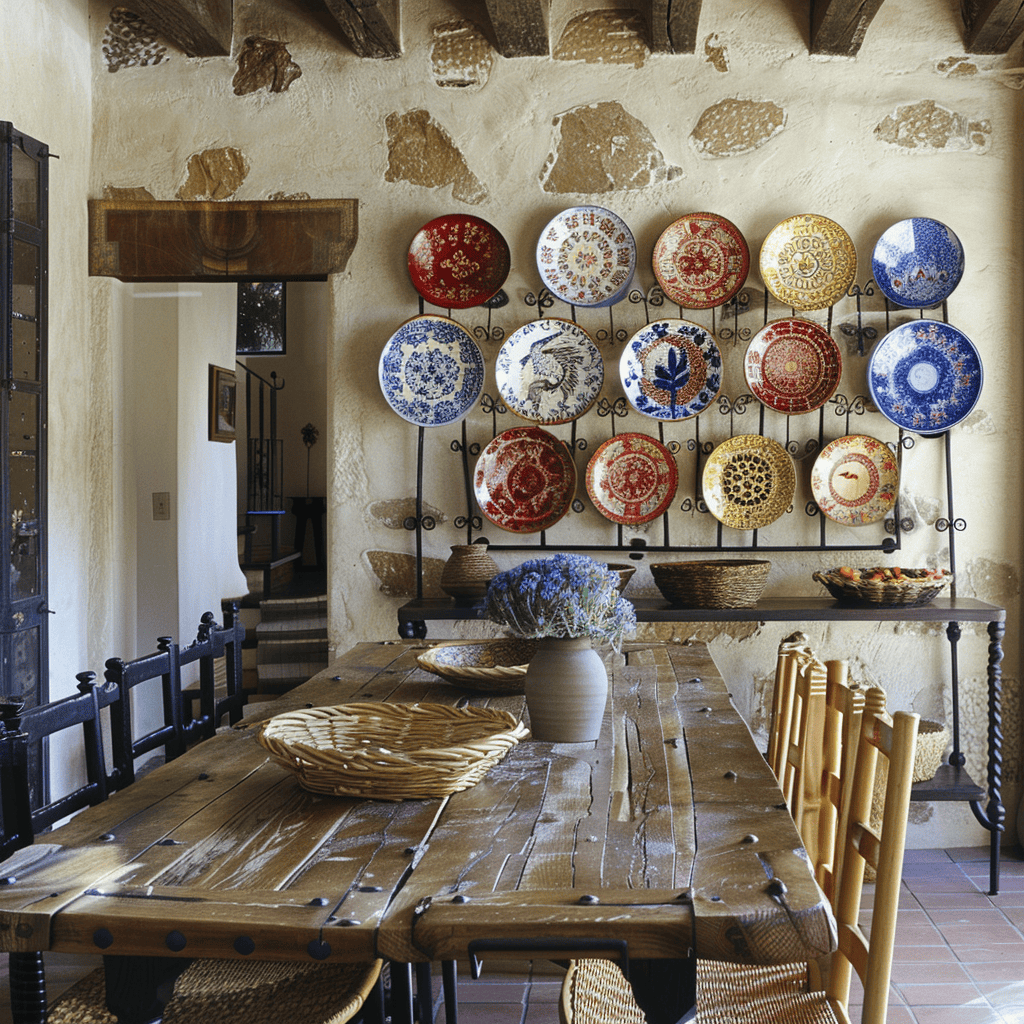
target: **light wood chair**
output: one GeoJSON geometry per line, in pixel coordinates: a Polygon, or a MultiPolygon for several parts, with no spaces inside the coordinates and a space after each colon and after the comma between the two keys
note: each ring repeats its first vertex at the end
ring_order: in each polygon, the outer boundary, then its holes
{"type": "Polygon", "coordinates": [[[784,638],[780,643],[778,650],[770,716],[768,745],[765,757],[777,779],[781,779],[786,749],[785,739],[790,733],[793,704],[793,691],[796,679],[797,661],[799,656],[812,656],[808,638],[804,633],[798,631],[784,638]]]}

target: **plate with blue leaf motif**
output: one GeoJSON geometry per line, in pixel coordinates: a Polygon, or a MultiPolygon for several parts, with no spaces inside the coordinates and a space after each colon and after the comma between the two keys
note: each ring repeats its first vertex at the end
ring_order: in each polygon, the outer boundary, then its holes
{"type": "Polygon", "coordinates": [[[964,269],[964,251],[959,239],[951,229],[937,220],[922,217],[905,219],[889,227],[877,241],[872,258],[872,272],[874,280],[887,299],[899,306],[911,308],[927,308],[937,306],[948,297],[960,282],[964,269]]]}
{"type": "Polygon", "coordinates": [[[484,380],[484,364],[481,352],[469,332],[454,320],[438,315],[423,315],[409,320],[402,324],[385,345],[379,360],[378,376],[382,392],[389,405],[401,418],[419,426],[443,426],[461,421],[480,397],[484,380]]]}
{"type": "Polygon", "coordinates": [[[620,358],[620,377],[627,399],[638,412],[660,420],[677,421],[696,416],[715,401],[722,387],[722,356],[713,337],[703,326],[684,320],[671,318],[651,322],[634,334],[627,343],[620,358]]]}
{"type": "Polygon", "coordinates": [[[883,337],[873,349],[867,368],[868,384],[872,400],[882,414],[899,427],[921,434],[941,434],[970,414],[980,396],[983,380],[983,371],[980,356],[973,343],[961,331],[941,321],[917,319],[898,326],[883,337]]]}

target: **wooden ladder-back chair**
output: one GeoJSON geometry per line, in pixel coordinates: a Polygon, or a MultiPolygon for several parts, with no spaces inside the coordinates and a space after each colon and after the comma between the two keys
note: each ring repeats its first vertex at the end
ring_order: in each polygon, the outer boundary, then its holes
{"type": "Polygon", "coordinates": [[[787,747],[786,739],[790,734],[794,702],[794,689],[796,680],[797,660],[799,656],[812,656],[808,638],[803,632],[795,632],[782,640],[778,648],[769,727],[769,735],[766,759],[777,779],[781,780],[787,747]]]}

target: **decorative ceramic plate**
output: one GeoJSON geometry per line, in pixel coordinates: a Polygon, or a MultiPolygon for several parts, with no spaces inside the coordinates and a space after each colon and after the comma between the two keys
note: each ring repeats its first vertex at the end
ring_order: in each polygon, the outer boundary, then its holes
{"type": "Polygon", "coordinates": [[[604,379],[604,363],[597,346],[585,330],[569,320],[549,318],[530,322],[512,333],[499,349],[495,365],[497,387],[506,406],[519,416],[545,424],[560,424],[576,419],[588,410],[600,394],[604,379]]]}
{"type": "Polygon", "coordinates": [[[627,398],[637,411],[657,419],[676,421],[696,416],[715,400],[722,386],[722,357],[712,335],[701,326],[682,319],[666,319],[649,323],[629,339],[620,358],[620,377],[627,398]]]}
{"type": "Polygon", "coordinates": [[[598,206],[572,207],[560,213],[548,223],[541,235],[537,247],[537,265],[545,287],[561,300],[574,306],[587,307],[607,306],[619,301],[627,292],[635,270],[636,248],[632,233],[624,221],[611,211],[598,206]]]}
{"type": "Polygon", "coordinates": [[[845,296],[856,275],[856,250],[850,237],[840,225],[820,215],[807,214],[790,217],[775,226],[762,243],[759,261],[761,277],[769,292],[784,304],[803,311],[826,308],[845,296]]]}
{"type": "Polygon", "coordinates": [[[568,511],[576,491],[576,470],[569,450],[563,442],[540,427],[524,426],[509,429],[498,435],[482,450],[475,467],[474,484],[475,495],[483,515],[500,528],[517,533],[539,532],[552,526],[568,511]]]}
{"type": "Polygon", "coordinates": [[[958,329],[939,321],[920,319],[903,324],[891,331],[877,343],[868,362],[867,375],[872,400],[882,414],[899,427],[922,434],[942,433],[962,420],[972,411],[981,393],[983,373],[980,355],[972,342],[958,329]]]}
{"type": "Polygon", "coordinates": [[[654,438],[638,433],[623,433],[610,438],[599,447],[589,462],[586,477],[587,492],[598,511],[612,522],[627,525],[639,525],[653,520],[668,510],[675,496],[678,480],[678,472],[672,453],[654,438]]]}
{"type": "Polygon", "coordinates": [[[436,315],[425,315],[408,320],[402,324],[385,345],[379,360],[378,377],[384,397],[395,412],[404,419],[419,426],[439,426],[452,424],[464,418],[480,396],[484,379],[484,363],[479,349],[469,332],[455,321],[436,315]]]}
{"type": "Polygon", "coordinates": [[[884,442],[866,435],[848,435],[834,440],[824,447],[815,461],[811,477],[811,489],[818,508],[830,519],[845,526],[858,526],[876,522],[884,518],[894,507],[898,492],[899,476],[896,457],[884,442]]]}
{"type": "Polygon", "coordinates": [[[752,394],[767,407],[786,414],[801,414],[817,409],[826,403],[838,387],[842,373],[842,353],[829,333],[816,323],[801,318],[788,318],[770,322],[755,335],[748,347],[744,362],[745,377],[752,394]]]}
{"type": "Polygon", "coordinates": [[[936,220],[928,218],[909,218],[893,224],[878,239],[872,256],[872,275],[881,292],[892,302],[902,307],[921,308],[936,306],[949,296],[959,283],[964,269],[964,250],[958,238],[947,226],[936,220]]]}
{"type": "Polygon", "coordinates": [[[715,448],[705,465],[702,477],[703,497],[709,509],[724,525],[741,530],[752,530],[767,526],[787,511],[792,502],[795,490],[795,471],[792,459],[781,444],[763,435],[736,435],[715,448]]]}
{"type": "Polygon", "coordinates": [[[665,229],[655,244],[652,261],[654,274],[665,295],[680,306],[692,309],[712,308],[728,302],[742,287],[748,274],[750,258],[747,243],[737,227],[725,218],[712,213],[692,213],[678,219],[665,229]]]}
{"type": "Polygon", "coordinates": [[[504,237],[487,221],[469,214],[449,214],[431,220],[418,231],[411,242],[408,255],[408,268],[413,285],[423,298],[437,306],[462,309],[480,305],[493,297],[502,287],[510,270],[510,252],[504,237]]]}

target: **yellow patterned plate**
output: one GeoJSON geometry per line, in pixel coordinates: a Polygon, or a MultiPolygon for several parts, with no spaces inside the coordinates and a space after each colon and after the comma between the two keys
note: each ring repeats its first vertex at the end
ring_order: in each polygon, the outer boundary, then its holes
{"type": "Polygon", "coordinates": [[[772,439],[758,435],[749,434],[732,437],[715,448],[704,467],[702,479],[703,497],[711,513],[725,525],[739,530],[751,530],[765,527],[777,519],[789,509],[795,492],[795,469],[792,459],[783,446],[772,439]]]}
{"type": "Polygon", "coordinates": [[[765,239],[760,250],[759,267],[762,279],[769,292],[781,302],[799,310],[815,310],[832,306],[847,293],[856,276],[857,257],[852,239],[839,224],[821,215],[805,214],[791,217],[777,224],[765,239]]]}

